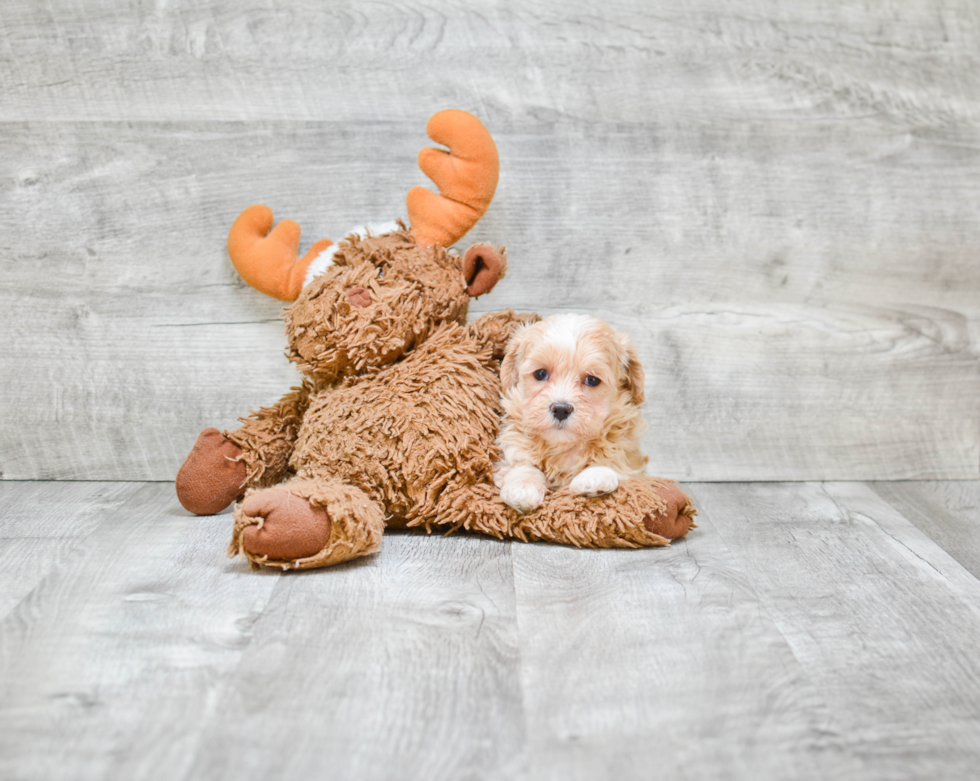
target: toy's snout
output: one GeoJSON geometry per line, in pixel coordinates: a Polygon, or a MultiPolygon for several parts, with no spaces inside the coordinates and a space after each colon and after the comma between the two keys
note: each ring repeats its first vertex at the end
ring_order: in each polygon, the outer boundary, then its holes
{"type": "Polygon", "coordinates": [[[348,290],[346,296],[348,301],[352,306],[361,307],[368,307],[373,301],[370,291],[363,287],[358,286],[348,290]]]}
{"type": "Polygon", "coordinates": [[[469,248],[464,256],[462,266],[469,296],[474,298],[489,292],[506,273],[506,251],[503,247],[499,249],[487,244],[476,244],[469,248]]]}

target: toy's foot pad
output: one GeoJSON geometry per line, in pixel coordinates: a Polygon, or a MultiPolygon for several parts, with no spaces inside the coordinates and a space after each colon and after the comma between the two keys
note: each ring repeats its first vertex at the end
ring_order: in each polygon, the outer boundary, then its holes
{"type": "Polygon", "coordinates": [[[327,514],[322,508],[314,506],[306,499],[283,490],[270,489],[251,495],[241,507],[241,514],[249,518],[257,518],[258,522],[243,529],[241,539],[242,547],[250,556],[275,560],[292,560],[305,558],[318,553],[327,546],[330,538],[331,522],[327,514]]]}
{"type": "Polygon", "coordinates": [[[244,493],[247,471],[245,463],[241,459],[243,451],[216,429],[210,428],[201,432],[191,452],[178,472],[176,479],[176,490],[179,501],[185,509],[198,515],[213,515],[223,510],[244,493]]]}
{"type": "Polygon", "coordinates": [[[644,525],[647,531],[664,537],[671,540],[682,537],[687,534],[688,530],[697,526],[693,522],[693,516],[697,514],[688,497],[677,484],[665,483],[660,489],[660,495],[667,505],[662,512],[648,513],[644,518],[644,525]]]}

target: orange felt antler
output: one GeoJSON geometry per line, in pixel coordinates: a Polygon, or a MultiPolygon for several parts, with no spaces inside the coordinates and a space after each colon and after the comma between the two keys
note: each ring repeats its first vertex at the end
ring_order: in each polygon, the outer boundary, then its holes
{"type": "Polygon", "coordinates": [[[237,271],[248,284],[265,294],[283,301],[294,301],[302,289],[307,268],[315,257],[333,242],[326,239],[316,242],[302,259],[298,257],[300,226],[292,220],[283,220],[273,229],[273,213],[269,208],[261,205],[253,205],[242,212],[232,225],[228,237],[228,252],[237,271]]]}
{"type": "Polygon", "coordinates": [[[461,238],[484,214],[494,195],[499,173],[499,159],[495,143],[484,125],[473,115],[461,110],[444,110],[431,117],[426,128],[428,136],[435,142],[449,147],[449,151],[431,148],[422,149],[418,158],[418,166],[436,185],[440,191],[438,195],[422,187],[415,187],[407,194],[407,206],[412,235],[418,243],[427,246],[440,245],[447,247],[461,238]]]}

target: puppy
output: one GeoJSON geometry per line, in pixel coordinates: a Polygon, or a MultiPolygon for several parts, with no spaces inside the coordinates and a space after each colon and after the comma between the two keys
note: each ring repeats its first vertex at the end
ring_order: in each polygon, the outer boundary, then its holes
{"type": "Polygon", "coordinates": [[[575,492],[595,497],[616,490],[621,479],[642,474],[647,460],[640,451],[640,435],[645,428],[640,408],[644,398],[644,372],[628,338],[592,316],[562,313],[520,328],[509,341],[501,367],[503,417],[498,443],[503,459],[496,465],[495,480],[504,502],[524,514],[542,505],[546,492],[568,486],[575,492]]]}

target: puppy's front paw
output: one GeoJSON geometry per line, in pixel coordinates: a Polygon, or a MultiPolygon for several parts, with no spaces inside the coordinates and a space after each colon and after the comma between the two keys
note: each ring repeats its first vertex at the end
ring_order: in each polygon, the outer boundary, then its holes
{"type": "Polygon", "coordinates": [[[543,474],[536,468],[525,466],[519,466],[512,469],[503,480],[503,484],[501,488],[501,499],[509,506],[521,513],[528,513],[540,507],[544,500],[546,489],[546,482],[543,474]]]}
{"type": "Polygon", "coordinates": [[[545,489],[535,484],[522,482],[505,485],[501,492],[501,498],[508,505],[522,514],[526,514],[540,507],[544,500],[545,489]]]}
{"type": "Polygon", "coordinates": [[[615,491],[619,484],[619,478],[616,472],[611,468],[602,466],[593,466],[585,469],[574,478],[570,484],[570,489],[575,493],[590,496],[599,496],[615,491]]]}

